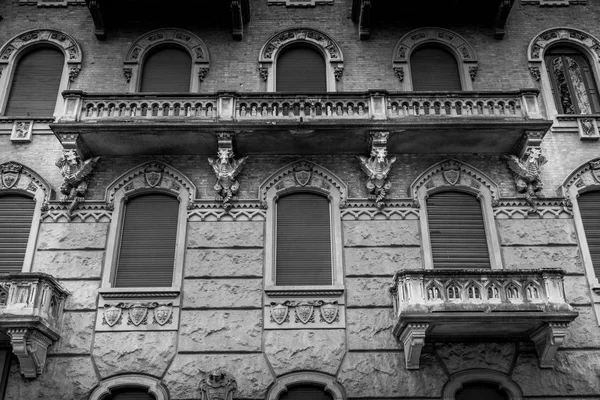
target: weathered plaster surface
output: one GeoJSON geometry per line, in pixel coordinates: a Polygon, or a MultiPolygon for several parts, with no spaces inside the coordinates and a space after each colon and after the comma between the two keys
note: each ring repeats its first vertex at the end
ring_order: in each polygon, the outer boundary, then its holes
{"type": "Polygon", "coordinates": [[[175,356],[176,348],[176,332],[146,332],[97,332],[94,339],[93,352],[94,360],[101,376],[106,377],[122,373],[142,373],[160,377],[165,371],[171,359],[175,356]]]}
{"type": "Polygon", "coordinates": [[[566,298],[567,302],[580,305],[583,304],[588,304],[591,302],[588,283],[585,276],[564,276],[564,285],[566,298]]]}
{"type": "Polygon", "coordinates": [[[49,347],[48,352],[59,354],[90,354],[93,333],[94,329],[96,312],[68,312],[64,314],[62,329],[60,333],[61,335],[59,340],[49,347]]]}
{"type": "Polygon", "coordinates": [[[181,323],[179,345],[179,351],[261,351],[262,315],[261,310],[225,311],[189,311],[184,310],[181,314],[181,323]]]}
{"type": "Polygon", "coordinates": [[[392,309],[347,309],[347,316],[348,346],[350,350],[358,350],[388,349],[399,350],[401,346],[392,334],[392,330],[394,323],[393,313],[392,309]]]}
{"type": "Polygon", "coordinates": [[[264,222],[188,222],[188,248],[198,248],[239,247],[263,247],[264,222]]]}
{"type": "Polygon", "coordinates": [[[538,245],[571,244],[577,244],[577,239],[574,224],[572,219],[519,219],[503,220],[496,220],[502,245],[527,245],[531,246],[538,245]]]}
{"type": "Polygon", "coordinates": [[[392,275],[400,269],[419,269],[423,267],[421,256],[421,251],[419,247],[385,248],[345,248],[345,266],[347,275],[392,275]]]}
{"type": "Polygon", "coordinates": [[[42,223],[38,237],[38,249],[46,250],[51,249],[103,249],[105,246],[108,227],[109,223],[42,223]]]}
{"type": "Polygon", "coordinates": [[[579,316],[569,325],[569,329],[565,339],[564,346],[571,348],[576,347],[600,347],[600,335],[598,334],[600,329],[592,308],[583,306],[584,307],[574,307],[575,311],[579,312],[579,316]]]}
{"type": "Polygon", "coordinates": [[[392,307],[392,298],[389,291],[389,288],[392,283],[392,275],[388,278],[346,278],[347,298],[347,302],[348,306],[383,306],[392,307]]]}
{"type": "Polygon", "coordinates": [[[35,272],[43,272],[51,275],[56,278],[100,278],[101,274],[104,251],[92,250],[94,251],[86,251],[77,250],[73,251],[39,251],[35,253],[32,270],[35,272]]]}
{"type": "Polygon", "coordinates": [[[201,279],[188,279],[184,281],[184,307],[205,307],[224,308],[247,307],[261,307],[262,291],[262,279],[225,279],[221,280],[201,279]]]}
{"type": "Polygon", "coordinates": [[[268,386],[273,382],[273,377],[269,371],[269,368],[262,354],[178,354],[169,368],[164,379],[165,384],[169,389],[172,399],[197,399],[201,398],[199,387],[201,375],[215,369],[224,369],[235,377],[239,388],[234,398],[259,399],[264,399],[268,386]]]}
{"type": "Polygon", "coordinates": [[[277,376],[295,371],[308,370],[335,374],[341,364],[346,348],[344,330],[284,330],[264,331],[264,351],[277,376]]]}
{"type": "Polygon", "coordinates": [[[184,265],[185,276],[215,276],[224,277],[247,276],[262,276],[263,264],[263,249],[239,249],[215,250],[203,249],[197,250],[189,248],[186,252],[185,267],[184,265]]]}
{"type": "Polygon", "coordinates": [[[97,291],[100,285],[100,281],[72,281],[60,281],[60,285],[69,291],[70,295],[66,298],[65,310],[94,309],[96,308],[97,296],[97,291]]]}
{"type": "Polygon", "coordinates": [[[343,221],[343,227],[344,245],[349,247],[354,246],[381,246],[404,245],[420,245],[420,239],[417,220],[392,220],[382,221],[378,220],[376,221],[343,221]]]}
{"type": "Polygon", "coordinates": [[[501,247],[504,263],[504,268],[509,269],[528,269],[551,268],[557,268],[562,269],[569,273],[583,273],[584,271],[578,247],[574,246],[530,247],[525,246],[523,247],[501,247]]]}
{"type": "Polygon", "coordinates": [[[504,372],[508,372],[516,350],[514,343],[475,343],[471,344],[455,343],[436,343],[435,348],[437,353],[440,357],[451,374],[461,371],[465,369],[478,368],[495,370],[504,372]]]}

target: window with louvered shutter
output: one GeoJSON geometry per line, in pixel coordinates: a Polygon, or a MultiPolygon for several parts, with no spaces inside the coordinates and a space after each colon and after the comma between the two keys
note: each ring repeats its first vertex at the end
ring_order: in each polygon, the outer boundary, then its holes
{"type": "Polygon", "coordinates": [[[318,194],[301,192],[283,196],[277,201],[276,208],[277,216],[276,227],[276,285],[332,285],[330,206],[328,199],[318,194]]]}
{"type": "Polygon", "coordinates": [[[467,193],[450,191],[435,194],[427,199],[427,213],[434,268],[491,268],[483,216],[481,205],[477,198],[467,193]]]}
{"type": "Polygon", "coordinates": [[[172,286],[178,219],[179,201],[174,197],[163,194],[149,194],[131,198],[126,204],[114,287],[168,287],[172,286]]]}
{"type": "Polygon", "coordinates": [[[31,227],[35,204],[34,200],[26,196],[16,195],[0,195],[0,273],[18,272],[22,271],[24,259],[31,227]]]}
{"type": "Polygon", "coordinates": [[[178,47],[160,47],[148,55],[143,63],[142,78],[140,88],[140,92],[189,92],[190,88],[190,84],[192,61],[188,52],[178,47]]]}
{"type": "Polygon", "coordinates": [[[326,72],[325,61],[321,54],[311,46],[303,45],[293,45],[284,49],[278,57],[276,69],[276,92],[305,92],[310,91],[319,92],[323,92],[327,91],[326,80],[326,72]]]}
{"type": "Polygon", "coordinates": [[[18,61],[13,76],[6,108],[5,115],[10,116],[28,116],[51,117],[54,112],[64,66],[64,56],[61,51],[52,47],[38,47],[23,55],[18,61]]]}
{"type": "Polygon", "coordinates": [[[148,392],[148,389],[138,388],[128,388],[124,389],[112,390],[112,395],[102,400],[156,400],[156,398],[148,392]]]}
{"type": "Polygon", "coordinates": [[[594,269],[596,276],[596,278],[600,280],[600,191],[592,191],[581,194],[577,201],[583,224],[586,238],[594,269]]]}
{"type": "Polygon", "coordinates": [[[497,384],[495,385],[483,382],[465,384],[461,389],[457,391],[455,398],[457,400],[509,400],[509,398],[504,390],[499,389],[497,384]]]}
{"type": "Polygon", "coordinates": [[[287,391],[279,397],[279,400],[333,400],[333,397],[329,393],[325,392],[324,387],[317,386],[313,385],[299,385],[295,386],[289,387],[287,391]]]}
{"type": "Polygon", "coordinates": [[[413,91],[461,91],[462,89],[458,67],[455,57],[447,50],[443,46],[431,45],[426,45],[415,50],[411,55],[410,61],[413,91]]]}

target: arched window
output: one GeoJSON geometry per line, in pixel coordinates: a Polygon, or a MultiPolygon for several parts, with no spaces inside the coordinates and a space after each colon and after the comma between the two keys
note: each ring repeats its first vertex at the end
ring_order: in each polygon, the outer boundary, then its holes
{"type": "Polygon", "coordinates": [[[177,234],[179,206],[179,201],[175,197],[160,193],[153,193],[138,196],[128,199],[125,208],[114,287],[172,287],[177,234]]]}
{"type": "Polygon", "coordinates": [[[325,59],[312,45],[296,44],[285,47],[277,59],[276,75],[277,73],[276,88],[277,92],[295,92],[308,91],[323,92],[327,91],[325,59]]]}
{"type": "Polygon", "coordinates": [[[435,44],[425,44],[412,52],[410,59],[411,71],[413,90],[418,91],[458,91],[462,90],[459,71],[456,59],[444,46],[435,44]]]}
{"type": "Polygon", "coordinates": [[[192,59],[187,51],[177,46],[160,46],[150,52],[144,61],[140,89],[141,92],[190,92],[190,81],[192,65],[192,59]]]}
{"type": "Polygon", "coordinates": [[[15,194],[9,194],[5,195],[0,195],[0,273],[22,272],[34,212],[35,204],[34,200],[27,196],[15,194]]]}
{"type": "Polygon", "coordinates": [[[451,191],[444,191],[430,196],[427,200],[427,213],[434,268],[491,268],[483,215],[481,204],[475,196],[463,192],[451,191]]]}
{"type": "Polygon", "coordinates": [[[328,198],[312,192],[298,192],[282,196],[277,200],[276,251],[276,285],[288,286],[305,285],[332,285],[332,254],[330,206],[328,198]]]}
{"type": "Polygon", "coordinates": [[[28,116],[51,117],[54,113],[64,66],[64,57],[63,52],[52,46],[38,46],[23,54],[18,61],[12,77],[6,109],[4,114],[8,116],[28,116]]]}
{"type": "Polygon", "coordinates": [[[125,388],[121,389],[117,389],[112,391],[111,395],[106,396],[101,400],[156,400],[155,396],[154,396],[148,392],[148,389],[140,388],[125,388]]]}
{"type": "Polygon", "coordinates": [[[325,391],[325,386],[320,386],[308,384],[299,385],[288,387],[288,390],[279,396],[279,400],[334,400],[331,394],[325,391]]]}
{"type": "Polygon", "coordinates": [[[597,89],[590,65],[586,57],[580,52],[573,48],[564,46],[557,46],[548,50],[545,54],[545,59],[546,65],[552,86],[552,90],[558,112],[562,114],[586,114],[595,113],[600,111],[600,103],[597,89]]]}
{"type": "Polygon", "coordinates": [[[579,197],[577,201],[591,258],[596,278],[600,280],[600,191],[596,191],[583,192],[579,197]]]}

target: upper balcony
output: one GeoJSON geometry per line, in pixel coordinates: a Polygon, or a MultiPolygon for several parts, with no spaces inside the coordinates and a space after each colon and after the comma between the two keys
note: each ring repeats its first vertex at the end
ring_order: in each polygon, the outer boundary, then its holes
{"type": "Polygon", "coordinates": [[[63,309],[68,292],[58,284],[56,280],[49,275],[41,273],[11,273],[9,274],[0,274],[0,330],[9,336],[13,350],[19,360],[22,374],[28,378],[34,378],[43,372],[48,346],[59,339],[63,316],[63,309]]]}
{"type": "Polygon", "coordinates": [[[406,270],[397,272],[391,289],[396,319],[393,333],[404,345],[407,369],[418,369],[421,350],[426,341],[447,341],[532,340],[538,352],[540,367],[550,368],[557,350],[562,343],[569,325],[578,315],[567,302],[564,294],[563,271],[554,269],[522,270],[447,269],[443,270],[406,270]]]}
{"type": "Polygon", "coordinates": [[[172,154],[212,154],[217,151],[217,132],[234,132],[239,154],[285,154],[292,150],[297,154],[325,154],[334,149],[337,154],[363,154],[371,131],[389,131],[388,151],[395,153],[507,153],[513,151],[527,132],[546,133],[552,122],[543,119],[537,102],[538,90],[529,90],[485,92],[392,92],[380,91],[332,93],[245,93],[220,92],[213,94],[134,93],[126,94],[92,94],[79,91],[64,91],[65,113],[51,128],[60,139],[66,135],[78,134],[81,141],[95,155],[172,154]]]}

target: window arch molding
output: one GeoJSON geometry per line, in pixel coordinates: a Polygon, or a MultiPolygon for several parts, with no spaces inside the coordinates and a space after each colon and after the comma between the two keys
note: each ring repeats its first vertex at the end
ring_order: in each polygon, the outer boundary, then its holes
{"type": "Polygon", "coordinates": [[[546,72],[547,68],[544,56],[549,49],[558,45],[563,45],[571,47],[579,51],[588,59],[593,77],[597,84],[600,73],[599,65],[600,63],[600,41],[592,35],[588,33],[578,29],[567,27],[558,27],[543,31],[534,37],[528,45],[527,54],[529,65],[529,69],[533,77],[540,82],[542,95],[549,117],[555,117],[558,112],[552,92],[552,85],[550,78],[546,72]]]}
{"type": "Polygon", "coordinates": [[[284,49],[290,45],[297,44],[308,44],[312,46],[324,56],[326,72],[326,84],[328,92],[336,92],[336,81],[341,79],[344,67],[343,62],[343,54],[338,44],[330,37],[324,33],[310,28],[294,28],[278,33],[272,36],[262,47],[259,54],[259,71],[262,79],[266,81],[266,91],[273,92],[277,89],[275,88],[276,74],[276,62],[278,57],[284,49]]]}
{"type": "MultiPolygon", "coordinates": [[[[105,266],[102,279],[102,288],[109,289],[118,292],[132,291],[128,288],[113,288],[113,284],[117,265],[119,244],[124,221],[126,201],[131,198],[146,194],[157,193],[163,193],[176,197],[179,202],[174,265],[172,286],[164,290],[179,290],[181,286],[187,224],[187,209],[195,202],[196,189],[192,182],[184,175],[169,165],[156,161],[150,161],[130,170],[111,183],[106,190],[106,203],[113,208],[112,220],[109,228],[105,266]]],[[[155,293],[161,289],[152,288],[155,293]]]]}
{"type": "Polygon", "coordinates": [[[71,84],[77,77],[81,69],[82,57],[82,52],[81,48],[74,38],[63,32],[51,29],[38,29],[24,32],[13,37],[0,48],[0,105],[2,113],[5,112],[12,83],[12,79],[18,63],[22,56],[40,46],[50,46],[59,50],[64,54],[64,65],[59,86],[56,102],[53,115],[58,116],[62,113],[64,106],[64,101],[61,92],[69,89],[71,84]]]}
{"type": "Polygon", "coordinates": [[[496,227],[493,209],[493,205],[499,201],[499,187],[488,177],[484,173],[469,165],[453,159],[447,159],[433,165],[420,175],[410,186],[409,193],[421,210],[419,214],[419,219],[423,252],[424,269],[433,269],[433,261],[431,240],[429,232],[429,222],[427,212],[427,200],[431,195],[445,191],[458,191],[467,193],[475,196],[481,204],[491,269],[502,269],[502,263],[499,238],[496,227]]]}
{"type": "Polygon", "coordinates": [[[511,380],[509,376],[499,371],[483,369],[470,369],[461,371],[452,375],[449,380],[445,385],[442,392],[442,400],[454,400],[456,394],[465,384],[479,382],[496,384],[510,396],[510,400],[522,400],[522,394],[520,388],[511,380]]]}
{"type": "Polygon", "coordinates": [[[276,264],[275,256],[276,252],[276,202],[283,195],[299,192],[313,192],[327,197],[330,204],[330,221],[332,252],[332,286],[305,286],[316,291],[323,290],[327,291],[336,290],[343,290],[343,263],[340,207],[347,201],[347,185],[336,176],[326,169],[310,162],[302,160],[285,166],[273,174],[261,184],[259,191],[262,203],[267,207],[266,220],[265,247],[265,289],[286,290],[286,286],[276,286],[275,274],[276,264]]]}
{"type": "Polygon", "coordinates": [[[345,399],[345,392],[343,388],[334,377],[318,372],[296,372],[279,377],[273,385],[269,389],[267,393],[266,400],[278,400],[281,395],[288,391],[289,387],[300,384],[314,384],[324,386],[324,390],[332,396],[334,400],[341,400],[345,399]]]}
{"type": "Polygon", "coordinates": [[[459,72],[461,83],[463,90],[469,91],[473,90],[472,82],[476,75],[478,68],[478,62],[475,51],[469,43],[460,35],[447,29],[431,27],[426,27],[413,30],[401,37],[396,44],[393,53],[392,60],[392,64],[394,71],[401,81],[401,89],[404,91],[412,91],[413,87],[410,64],[411,55],[416,50],[427,44],[435,44],[443,46],[446,49],[455,57],[459,72]]]}
{"type": "Polygon", "coordinates": [[[103,400],[107,396],[112,394],[112,391],[128,387],[133,387],[147,389],[149,393],[155,396],[157,400],[169,400],[168,391],[158,379],[148,376],[136,374],[126,374],[105,379],[100,384],[90,395],[89,400],[103,400]]]}
{"type": "Polygon", "coordinates": [[[43,178],[31,169],[19,163],[12,161],[0,164],[0,196],[8,194],[17,194],[26,196],[32,198],[35,202],[34,210],[23,266],[22,272],[31,272],[36,245],[37,237],[42,215],[50,198],[52,192],[51,187],[43,178]]]}
{"type": "Polygon", "coordinates": [[[204,80],[210,69],[210,57],[208,49],[202,40],[196,35],[189,31],[175,28],[162,29],[154,30],[143,35],[136,39],[128,50],[124,63],[124,76],[128,84],[128,92],[136,92],[140,90],[143,63],[155,48],[172,45],[182,49],[188,52],[192,60],[191,76],[190,81],[190,92],[198,92],[200,88],[200,84],[204,80]]]}

